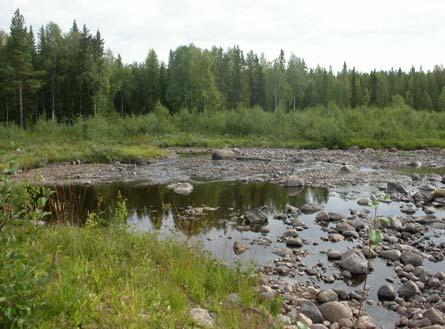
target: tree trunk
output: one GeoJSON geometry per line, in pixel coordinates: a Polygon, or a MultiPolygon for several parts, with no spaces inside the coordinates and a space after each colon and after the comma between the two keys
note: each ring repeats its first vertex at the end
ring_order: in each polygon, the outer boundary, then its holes
{"type": "Polygon", "coordinates": [[[123,109],[123,103],[122,90],[120,93],[120,100],[121,114],[122,118],[124,116],[123,109]]]}
{"type": "Polygon", "coordinates": [[[19,80],[19,106],[20,124],[20,128],[23,129],[24,129],[24,120],[23,103],[23,99],[22,80],[19,80]]]}
{"type": "Polygon", "coordinates": [[[275,100],[275,106],[274,110],[276,111],[277,107],[277,89],[275,89],[275,96],[274,94],[275,100]]]}
{"type": "Polygon", "coordinates": [[[7,99],[5,99],[5,103],[6,115],[6,124],[8,127],[9,123],[9,112],[8,103],[7,99]]]}
{"type": "Polygon", "coordinates": [[[295,94],[293,97],[293,110],[295,113],[296,109],[296,103],[295,94]]]}
{"type": "Polygon", "coordinates": [[[53,71],[52,80],[52,85],[51,89],[52,95],[52,112],[51,117],[53,124],[55,121],[55,71],[53,71]]]}

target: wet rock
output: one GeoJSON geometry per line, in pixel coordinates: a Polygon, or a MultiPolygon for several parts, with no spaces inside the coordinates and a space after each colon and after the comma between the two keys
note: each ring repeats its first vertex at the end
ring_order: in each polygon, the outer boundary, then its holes
{"type": "Polygon", "coordinates": [[[388,250],[381,252],[379,256],[385,259],[388,259],[393,261],[397,261],[399,260],[401,256],[401,252],[399,250],[393,249],[392,250],[388,250]]]}
{"type": "Polygon", "coordinates": [[[286,325],[291,325],[292,322],[289,316],[284,315],[280,314],[278,317],[278,320],[281,324],[286,325]]]}
{"type": "Polygon", "coordinates": [[[236,255],[239,255],[246,251],[246,246],[242,243],[239,241],[235,241],[233,245],[233,249],[236,255]]]}
{"type": "Polygon", "coordinates": [[[299,209],[298,208],[288,204],[286,206],[286,212],[290,214],[294,214],[295,215],[299,213],[299,209]]]}
{"type": "Polygon", "coordinates": [[[348,231],[355,231],[355,228],[351,226],[351,225],[346,222],[342,222],[336,225],[336,231],[342,233],[348,231]]]}
{"type": "Polygon", "coordinates": [[[379,289],[377,293],[378,298],[381,300],[394,300],[396,297],[396,292],[394,287],[390,284],[383,284],[379,289]]]}
{"type": "Polygon", "coordinates": [[[322,314],[318,307],[312,302],[308,301],[303,304],[302,304],[299,311],[308,317],[315,323],[322,323],[324,319],[322,314]]]}
{"type": "Polygon", "coordinates": [[[388,192],[395,192],[400,193],[406,195],[408,195],[410,191],[409,192],[409,188],[407,185],[400,182],[388,182],[387,184],[387,188],[388,192]]]}
{"type": "Polygon", "coordinates": [[[328,260],[340,260],[342,256],[342,253],[339,251],[333,250],[329,250],[327,253],[328,260]]]}
{"type": "Polygon", "coordinates": [[[339,221],[345,218],[345,216],[341,214],[333,212],[329,212],[329,214],[330,220],[335,221],[339,221]]]}
{"type": "Polygon", "coordinates": [[[414,205],[410,204],[405,204],[407,205],[403,205],[400,210],[402,213],[409,214],[414,214],[416,211],[416,207],[415,209],[414,205]]]}
{"type": "Polygon", "coordinates": [[[313,325],[313,321],[307,316],[302,313],[299,313],[297,316],[297,321],[298,321],[309,327],[311,327],[313,325]]]}
{"type": "Polygon", "coordinates": [[[213,160],[231,160],[236,159],[237,156],[236,155],[232,150],[228,149],[218,149],[213,152],[212,157],[213,160]]]}
{"type": "Polygon", "coordinates": [[[288,248],[276,248],[271,252],[277,255],[282,257],[287,256],[293,255],[293,253],[292,249],[288,248]]]}
{"type": "Polygon", "coordinates": [[[423,256],[417,253],[410,251],[403,251],[400,258],[402,263],[405,264],[410,264],[414,266],[419,266],[423,264],[423,256]]]}
{"type": "Polygon", "coordinates": [[[401,219],[398,217],[394,217],[390,218],[390,227],[393,229],[397,230],[401,230],[403,229],[403,225],[401,219]]]}
{"type": "Polygon", "coordinates": [[[423,315],[424,318],[427,318],[431,320],[432,324],[436,324],[443,325],[445,324],[445,321],[442,313],[436,309],[432,307],[433,308],[428,309],[423,315]]]}
{"type": "Polygon", "coordinates": [[[423,216],[419,217],[415,219],[416,222],[424,225],[431,224],[438,221],[438,218],[436,216],[429,214],[431,215],[423,216]]]}
{"type": "Polygon", "coordinates": [[[403,298],[411,298],[415,296],[416,294],[420,294],[420,290],[418,286],[412,281],[411,280],[406,282],[399,288],[398,292],[399,296],[403,298]]]}
{"type": "Polygon", "coordinates": [[[330,216],[328,212],[324,211],[320,211],[322,212],[318,212],[316,216],[316,220],[319,221],[328,221],[330,220],[330,216]]]}
{"type": "Polygon", "coordinates": [[[256,211],[247,211],[245,214],[246,223],[250,225],[257,226],[263,225],[268,222],[266,221],[268,220],[266,215],[263,213],[261,209],[257,209],[256,211]]]}
{"type": "Polygon", "coordinates": [[[298,237],[289,237],[287,238],[286,238],[285,242],[288,247],[294,247],[299,248],[303,246],[303,241],[298,237]]]}
{"type": "Polygon", "coordinates": [[[334,233],[333,234],[329,234],[328,237],[329,241],[334,242],[339,242],[344,240],[345,238],[342,234],[334,233]]]}
{"type": "Polygon", "coordinates": [[[320,292],[317,296],[317,301],[321,304],[329,302],[338,301],[338,297],[335,291],[330,289],[320,292]]]}
{"type": "Polygon", "coordinates": [[[183,195],[187,195],[191,193],[193,190],[193,185],[187,182],[183,182],[185,183],[177,183],[173,190],[175,193],[183,195]]]}
{"type": "Polygon", "coordinates": [[[409,163],[408,162],[408,166],[415,168],[419,168],[423,166],[422,165],[421,161],[414,160],[416,161],[413,161],[409,163]]]}
{"type": "Polygon", "coordinates": [[[310,326],[310,329],[328,329],[325,325],[321,324],[312,324],[314,325],[310,326]]]}
{"type": "Polygon", "coordinates": [[[333,301],[335,302],[331,302],[325,303],[319,306],[319,309],[324,318],[325,319],[331,322],[331,323],[340,321],[342,319],[351,319],[353,314],[351,309],[347,304],[339,302],[333,301]]]}
{"type": "Polygon", "coordinates": [[[368,199],[359,199],[357,202],[358,205],[363,206],[369,206],[370,204],[370,200],[368,199]]]}
{"type": "Polygon", "coordinates": [[[357,171],[357,170],[354,166],[346,164],[342,166],[340,170],[343,173],[353,173],[357,171]]]}
{"type": "Polygon", "coordinates": [[[354,323],[351,319],[345,318],[341,319],[338,323],[338,324],[340,327],[341,328],[352,328],[354,327],[354,323]]]}
{"type": "Polygon", "coordinates": [[[305,214],[310,214],[321,211],[323,208],[319,204],[313,203],[307,203],[301,207],[301,212],[303,212],[305,214]]]}
{"type": "Polygon", "coordinates": [[[285,185],[287,187],[300,187],[304,185],[304,180],[294,175],[292,175],[288,177],[286,182],[285,185]]]}
{"type": "Polygon", "coordinates": [[[368,271],[368,266],[367,261],[365,257],[361,251],[355,250],[350,250],[343,254],[339,263],[340,266],[344,269],[348,271],[352,274],[366,274],[368,271]]]}
{"type": "Polygon", "coordinates": [[[215,324],[215,319],[210,315],[209,311],[201,308],[192,308],[190,312],[190,316],[192,320],[197,326],[205,328],[213,328],[215,324]]]}

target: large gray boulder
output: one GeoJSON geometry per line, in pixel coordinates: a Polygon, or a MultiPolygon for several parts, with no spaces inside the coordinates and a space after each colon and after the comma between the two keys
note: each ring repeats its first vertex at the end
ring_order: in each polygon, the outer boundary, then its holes
{"type": "Polygon", "coordinates": [[[332,302],[328,302],[323,304],[319,306],[319,309],[323,316],[325,320],[326,320],[332,323],[334,322],[338,322],[342,319],[352,319],[353,314],[351,309],[346,303],[336,302],[338,301],[334,301],[332,302]]]}
{"type": "Polygon", "coordinates": [[[380,287],[377,293],[378,298],[381,300],[394,300],[396,297],[396,292],[393,286],[387,283],[380,287]]]}
{"type": "Polygon", "coordinates": [[[388,192],[397,192],[403,194],[408,195],[410,191],[409,192],[409,187],[405,184],[398,182],[388,182],[387,184],[387,188],[388,192]]]}
{"type": "Polygon", "coordinates": [[[398,292],[399,296],[403,298],[411,298],[415,296],[416,295],[421,293],[419,288],[412,280],[406,282],[399,288],[398,292]]]}
{"type": "Polygon", "coordinates": [[[207,310],[200,308],[192,308],[190,312],[190,316],[192,320],[197,326],[205,328],[213,328],[215,325],[215,320],[210,314],[207,310]]]}
{"type": "Polygon", "coordinates": [[[360,275],[361,274],[366,274],[368,271],[368,264],[366,259],[362,252],[358,250],[349,250],[343,254],[340,262],[339,263],[340,267],[348,271],[352,274],[360,275]]]}
{"type": "Polygon", "coordinates": [[[321,211],[323,209],[321,205],[314,203],[308,203],[304,205],[300,209],[302,213],[307,214],[313,214],[313,213],[321,211]]]}
{"type": "Polygon", "coordinates": [[[231,160],[236,159],[237,156],[236,155],[232,150],[228,149],[218,149],[213,152],[212,157],[213,160],[231,160]]]}
{"type": "Polygon", "coordinates": [[[410,251],[403,251],[400,258],[401,262],[406,265],[409,264],[413,265],[414,266],[419,266],[423,264],[423,256],[417,253],[410,251]]]}
{"type": "Polygon", "coordinates": [[[313,302],[309,301],[308,301],[301,305],[300,312],[307,316],[308,317],[315,323],[322,323],[324,319],[322,314],[319,309],[313,302]]]}
{"type": "Polygon", "coordinates": [[[287,187],[300,187],[304,185],[304,180],[294,175],[292,175],[288,177],[286,182],[285,185],[287,187]]]}
{"type": "Polygon", "coordinates": [[[248,211],[245,213],[246,223],[253,226],[260,226],[266,224],[268,220],[267,216],[259,209],[252,211],[248,211]]]}
{"type": "Polygon", "coordinates": [[[398,261],[399,260],[401,256],[401,252],[399,250],[395,249],[390,249],[392,250],[386,250],[382,252],[381,252],[379,256],[382,258],[394,261],[398,261]]]}

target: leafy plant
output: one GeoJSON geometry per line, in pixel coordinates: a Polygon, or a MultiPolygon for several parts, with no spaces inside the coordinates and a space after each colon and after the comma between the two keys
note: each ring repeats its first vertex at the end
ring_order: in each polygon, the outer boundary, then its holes
{"type": "Polygon", "coordinates": [[[368,275],[371,269],[371,263],[370,259],[371,257],[372,247],[378,245],[382,242],[384,237],[383,233],[380,229],[380,225],[389,225],[389,219],[385,217],[378,217],[377,214],[379,205],[382,200],[388,200],[390,196],[386,195],[378,195],[371,201],[371,205],[374,209],[374,216],[368,229],[367,235],[368,239],[366,243],[367,243],[367,270],[364,281],[361,296],[359,307],[359,311],[357,317],[354,328],[358,327],[359,322],[363,308],[363,304],[365,299],[366,293],[366,287],[367,283],[368,275]]]}

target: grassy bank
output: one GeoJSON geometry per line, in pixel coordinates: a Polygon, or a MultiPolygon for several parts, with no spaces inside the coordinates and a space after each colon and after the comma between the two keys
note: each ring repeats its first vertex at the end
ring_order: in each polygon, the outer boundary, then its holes
{"type": "Polygon", "coordinates": [[[131,162],[139,158],[148,159],[165,154],[159,147],[174,146],[206,146],[210,147],[237,146],[316,148],[322,147],[343,148],[355,145],[363,147],[397,147],[401,149],[409,149],[427,147],[445,147],[445,113],[421,111],[416,111],[404,105],[387,108],[373,108],[339,109],[335,106],[312,108],[302,111],[287,113],[283,111],[265,112],[259,108],[214,112],[190,112],[183,110],[178,113],[170,114],[160,105],[155,112],[142,116],[122,118],[115,115],[101,116],[87,120],[78,119],[73,125],[57,124],[40,121],[23,132],[13,126],[0,128],[0,162],[15,162],[16,167],[27,168],[39,166],[46,163],[75,160],[91,162],[106,162],[116,160],[131,162]]]}
{"type": "Polygon", "coordinates": [[[236,269],[230,269],[196,251],[174,241],[160,241],[153,235],[130,233],[118,228],[84,228],[62,225],[45,228],[21,222],[6,226],[0,237],[2,247],[0,273],[0,328],[188,328],[194,327],[188,312],[193,307],[203,307],[216,314],[217,328],[272,328],[266,314],[279,310],[279,301],[267,304],[258,300],[255,290],[257,279],[236,269]],[[226,300],[228,293],[237,293],[241,299],[240,304],[232,304],[226,300]]]}

